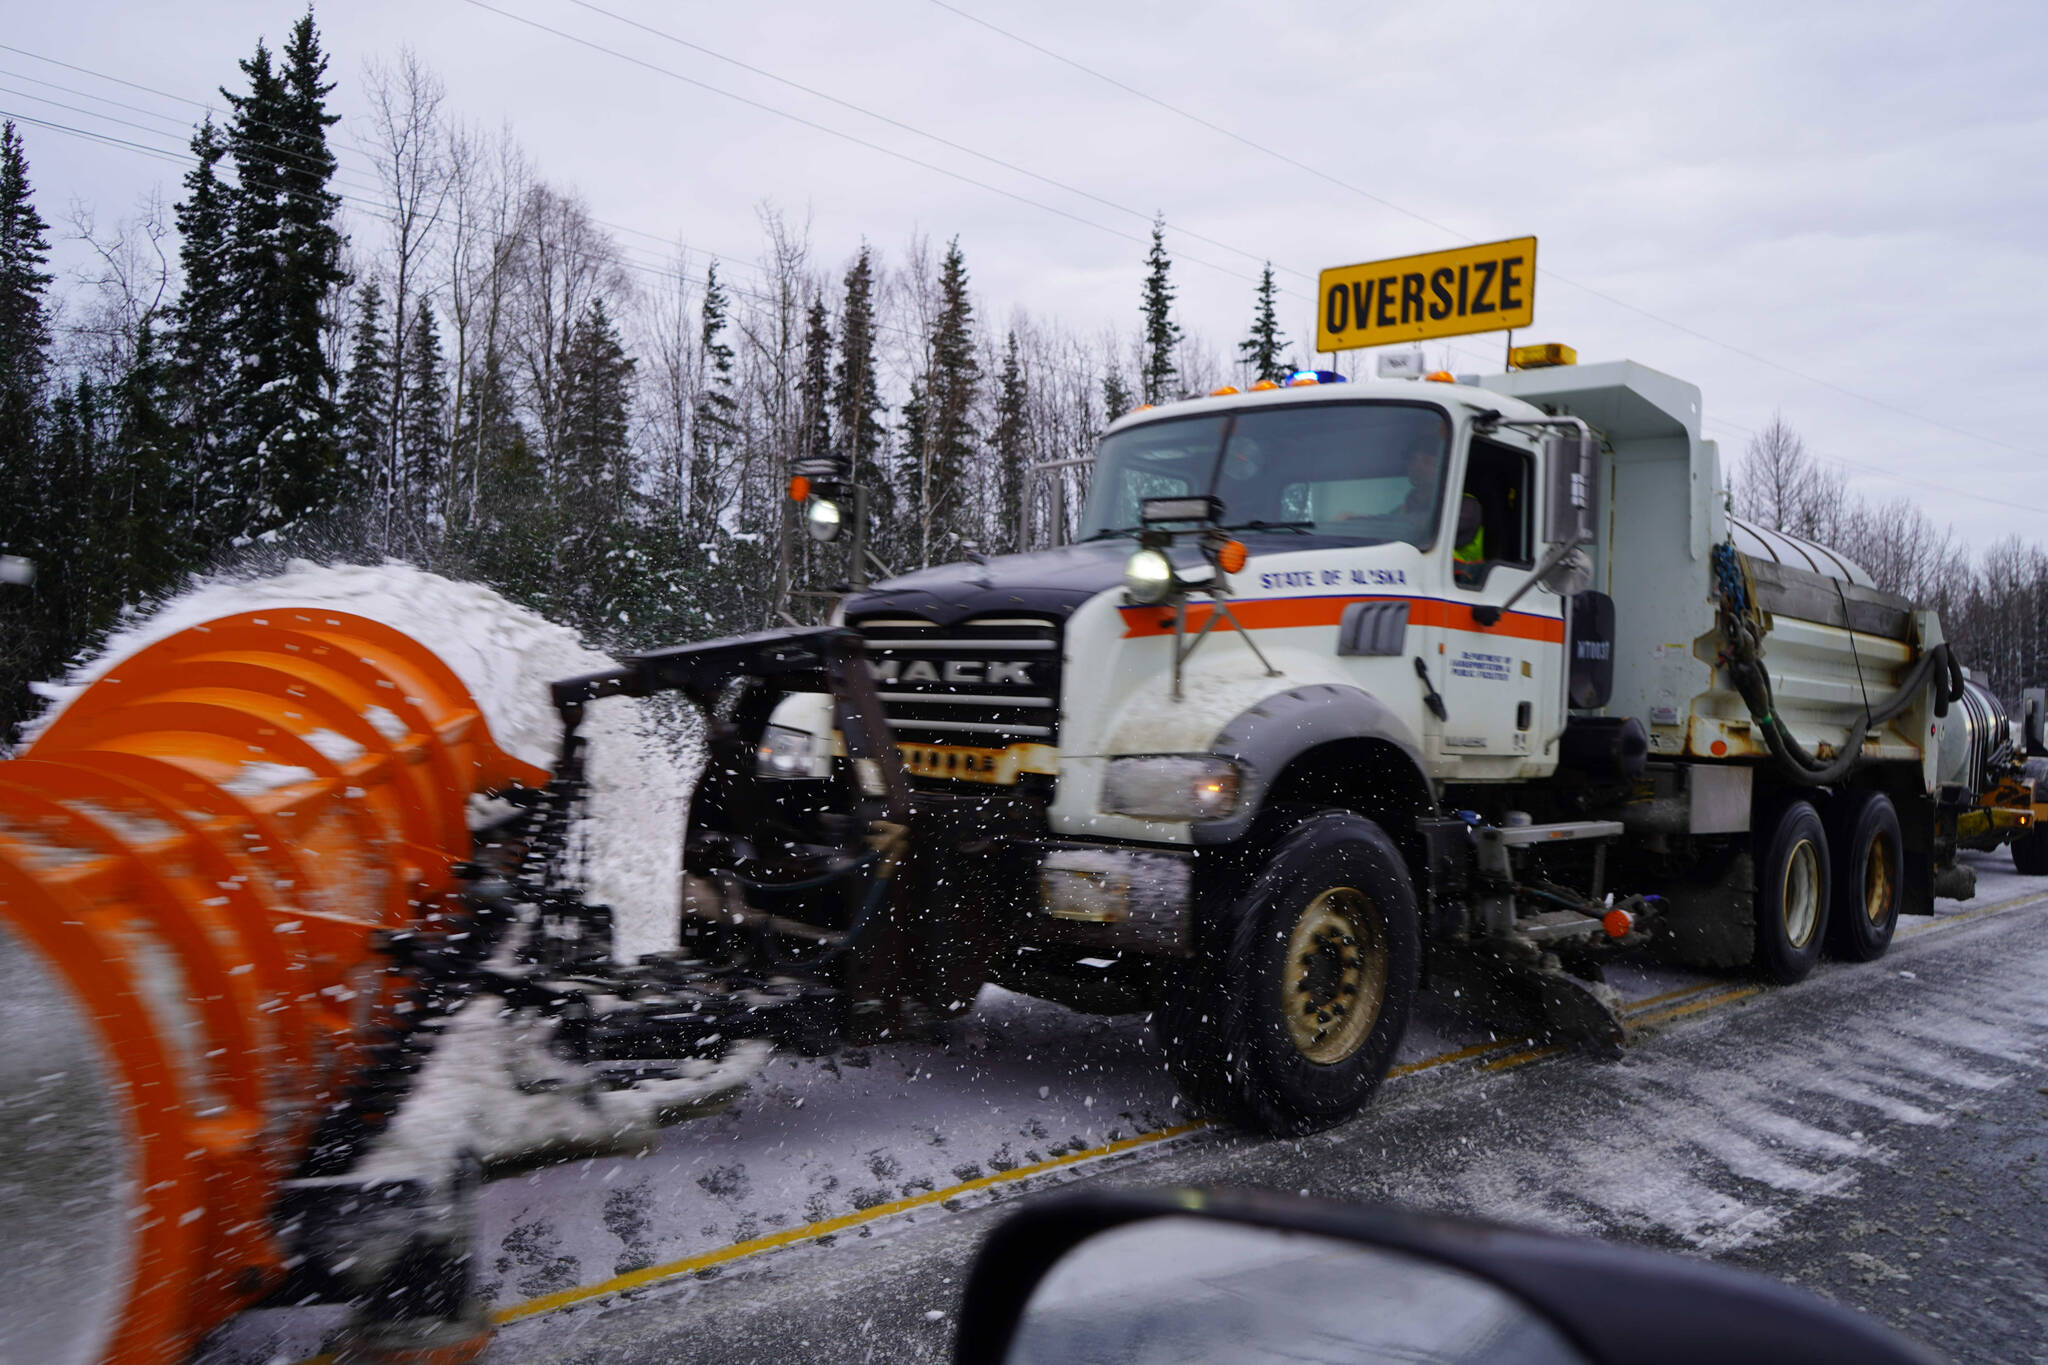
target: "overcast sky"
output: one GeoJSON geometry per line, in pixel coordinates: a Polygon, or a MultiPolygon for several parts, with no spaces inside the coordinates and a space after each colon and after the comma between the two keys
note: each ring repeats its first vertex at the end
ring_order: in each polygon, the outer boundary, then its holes
{"type": "MultiPolygon", "coordinates": [[[[820,259],[841,262],[864,235],[894,257],[913,233],[960,238],[986,318],[1021,307],[1086,330],[1134,324],[1148,217],[1165,213],[1184,326],[1228,347],[1244,334],[1260,260],[1280,270],[1291,337],[1311,335],[1315,271],[1327,266],[1530,233],[1541,239],[1535,327],[1517,339],[1567,341],[1585,361],[1628,357],[1697,383],[1726,464],[1776,410],[1873,498],[1908,497],[1978,546],[2010,533],[2048,541],[2048,438],[2026,404],[2043,398],[2048,345],[2048,5],[1820,3],[1272,5],[749,0],[747,4],[593,0],[594,6],[716,53],[717,57],[566,0],[385,0],[329,0],[317,10],[344,115],[360,111],[363,63],[409,45],[445,80],[454,113],[513,129],[545,177],[581,190],[599,217],[744,263],[760,252],[756,206],[767,200],[809,224],[820,259]],[[773,76],[839,98],[880,118],[796,90],[773,76]],[[608,55],[505,14],[611,49],[608,55]]],[[[260,34],[277,44],[297,12],[291,0],[15,2],[0,37],[1,109],[172,148],[197,108],[102,79],[109,76],[212,103],[260,34]]],[[[38,201],[54,222],[75,199],[114,219],[156,187],[175,198],[178,166],[25,125],[38,201]]],[[[1501,336],[1456,340],[1452,369],[1499,369],[1501,336]]]]}

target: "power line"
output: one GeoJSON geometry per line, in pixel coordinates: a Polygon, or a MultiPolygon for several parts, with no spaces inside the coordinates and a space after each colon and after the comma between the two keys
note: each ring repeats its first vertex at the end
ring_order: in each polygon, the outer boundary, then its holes
{"type": "MultiPolygon", "coordinates": [[[[337,169],[335,179],[337,183],[355,189],[361,193],[380,196],[384,194],[386,190],[376,156],[357,141],[338,138],[330,145],[330,149],[335,155],[337,169]],[[341,159],[340,153],[345,151],[350,152],[368,166],[348,166],[341,159]],[[348,178],[344,179],[344,171],[348,178]]],[[[685,258],[693,254],[723,261],[727,264],[765,278],[766,270],[759,262],[750,259],[742,253],[720,253],[707,248],[693,248],[685,244],[680,244],[670,237],[626,224],[593,216],[590,220],[597,225],[613,231],[640,237],[658,243],[666,250],[679,250],[685,258]]],[[[118,84],[134,85],[118,77],[104,72],[60,62],[53,58],[19,49],[8,49],[20,52],[36,60],[51,62],[93,77],[118,84]]],[[[103,96],[81,91],[71,91],[66,88],[68,93],[74,93],[83,98],[146,114],[169,121],[177,122],[172,116],[157,113],[139,107],[126,105],[103,96]]],[[[243,145],[259,147],[296,161],[302,161],[307,157],[304,152],[270,143],[257,143],[245,139],[243,145]]],[[[154,129],[140,129],[140,125],[127,124],[124,120],[113,119],[109,116],[94,111],[79,110],[72,106],[63,106],[58,107],[72,108],[74,112],[86,113],[91,117],[105,119],[160,136],[170,135],[154,129]]],[[[159,91],[149,87],[138,87],[164,98],[175,100],[210,110],[211,106],[163,91],[159,91]]],[[[1454,351],[1487,362],[1491,357],[1458,345],[1454,341],[1445,343],[1447,351],[1454,351]]],[[[395,211],[393,207],[380,201],[374,204],[366,204],[360,200],[356,200],[357,206],[370,208],[381,214],[388,214],[395,211]]],[[[790,82],[783,82],[808,93],[815,93],[826,99],[833,99],[837,102],[864,113],[868,112],[846,102],[837,100],[833,97],[790,82]]],[[[704,51],[709,55],[718,56],[707,49],[669,35],[662,35],[689,47],[704,51]]],[[[734,63],[750,71],[754,71],[771,79],[781,80],[772,74],[742,63],[734,63]]],[[[269,127],[271,122],[263,119],[246,119],[251,125],[260,129],[269,127]]],[[[646,248],[637,248],[621,242],[621,249],[627,251],[639,250],[647,254],[653,254],[646,248]]],[[[1281,292],[1300,298],[1306,298],[1295,291],[1282,285],[1281,292]]],[[[897,124],[922,136],[929,136],[905,124],[897,124]]],[[[610,14],[594,5],[588,5],[595,13],[610,14]]],[[[1197,234],[1187,233],[1185,229],[1175,227],[1175,231],[1192,236],[1197,234]]],[[[1145,216],[1135,210],[1123,209],[1128,212],[1140,217],[1145,216]]],[[[1283,266],[1282,269],[1289,269],[1291,273],[1300,274],[1306,273],[1283,266]]],[[[621,19],[621,22],[632,23],[633,21],[621,19]]],[[[29,98],[42,98],[30,94],[29,98]]],[[[947,143],[946,145],[955,146],[960,144],[947,143]]],[[[720,56],[721,60],[733,60],[720,56]]],[[[971,149],[962,149],[974,154],[971,149]]],[[[1076,189],[1075,193],[1086,193],[1076,189]]],[[[46,82],[36,82],[40,84],[50,84],[46,82]]],[[[574,0],[580,4],[581,0],[574,0]]],[[[1057,184],[1060,182],[1047,182],[1057,184]]],[[[1005,165],[1009,163],[997,163],[1005,165]]]]}
{"type": "MultiPolygon", "coordinates": [[[[374,164],[375,157],[358,142],[338,138],[327,147],[334,156],[333,184],[358,193],[338,193],[336,197],[358,210],[381,217],[398,211],[382,197],[388,191],[379,173],[344,163],[339,154],[345,151],[374,164]]],[[[644,229],[592,216],[594,225],[645,238],[687,260],[694,255],[767,278],[766,266],[739,253],[721,253],[708,248],[692,246],[644,229]]],[[[87,129],[21,116],[27,123],[182,164],[187,163],[187,156],[171,149],[151,147],[87,129]]],[[[310,160],[309,152],[243,136],[230,148],[224,142],[224,151],[259,154],[252,159],[271,165],[310,160]]],[[[690,285],[699,282],[659,262],[651,263],[622,256],[618,263],[624,269],[653,280],[690,285]]],[[[66,105],[24,92],[13,93],[170,140],[177,135],[165,130],[148,128],[92,110],[66,105]]],[[[68,90],[87,100],[149,114],[173,123],[181,120],[84,91],[68,90]]],[[[497,241],[533,245],[537,238],[480,227],[474,230],[497,241]]],[[[1101,375],[1048,361],[1046,368],[1092,385],[1101,375]]],[[[926,340],[910,328],[881,322],[877,330],[916,344],[926,340]]],[[[728,279],[727,286],[735,295],[763,304],[775,303],[770,295],[746,288],[728,279]]],[[[133,84],[107,73],[81,67],[69,67],[96,78],[122,84],[133,84]]],[[[654,249],[620,242],[619,251],[654,256],[654,249]]],[[[269,120],[243,116],[245,123],[259,129],[273,126],[269,120]]],[[[204,108],[200,103],[153,89],[149,92],[204,108]]],[[[1447,348],[1477,355],[1468,349],[1447,344],[1447,348]]],[[[34,53],[23,53],[38,60],[55,61],[34,53]]]]}
{"type": "MultiPolygon", "coordinates": [[[[126,150],[183,166],[190,157],[168,148],[155,147],[106,134],[0,109],[0,117],[126,150]]],[[[692,286],[701,284],[699,279],[662,266],[622,257],[614,262],[621,270],[659,282],[692,286]]],[[[395,211],[393,204],[356,194],[338,193],[333,196],[342,203],[366,212],[385,214],[395,211]]],[[[537,236],[476,226],[475,232],[500,244],[537,245],[537,236]]],[[[743,266],[760,274],[766,271],[761,264],[679,244],[673,244],[686,254],[694,252],[720,264],[743,266]]],[[[771,295],[727,279],[722,285],[730,294],[772,307],[780,302],[771,295]]],[[[910,328],[877,320],[875,330],[921,345],[928,340],[910,328]]],[[[1046,367],[1093,384],[1097,377],[1093,373],[1049,362],[1046,367]]],[[[244,141],[243,147],[257,152],[272,151],[295,157],[304,155],[272,144],[244,141]]],[[[280,164],[278,157],[257,154],[250,159],[273,165],[280,164]]],[[[283,190],[287,198],[301,199],[309,197],[302,191],[283,190]]]]}
{"type": "MultiPolygon", "coordinates": [[[[571,4],[629,27],[935,143],[1143,221],[1152,222],[1152,215],[951,139],[717,51],[706,46],[604,8],[587,0],[568,0],[571,4]]],[[[1166,223],[1181,235],[1256,262],[1270,263],[1270,258],[1204,235],[1177,224],[1166,223]]],[[[1283,266],[1290,273],[1313,279],[1313,275],[1283,266]]]]}
{"type": "Polygon", "coordinates": [[[215,106],[163,91],[131,81],[97,72],[4,43],[0,43],[0,49],[76,72],[121,85],[180,103],[188,104],[209,112],[218,112],[215,106]]]}
{"type": "MultiPolygon", "coordinates": [[[[2014,510],[2032,512],[2048,517],[2048,509],[2015,502],[2008,498],[1978,494],[1961,487],[1933,482],[1894,472],[1871,464],[1816,450],[1809,450],[1814,458],[1896,483],[2014,510]]],[[[1720,417],[1703,417],[1703,422],[1727,428],[1753,438],[1758,434],[1755,430],[1720,417]]]]}
{"type": "MultiPolygon", "coordinates": [[[[0,94],[7,94],[30,100],[72,113],[79,114],[156,136],[171,136],[165,130],[63,102],[29,92],[0,86],[0,94]]],[[[87,94],[84,98],[93,98],[87,94]]]]}
{"type": "MultiPolygon", "coordinates": [[[[366,194],[382,194],[385,188],[374,155],[358,143],[338,139],[328,145],[336,160],[335,181],[366,194]],[[341,152],[352,152],[364,164],[350,165],[342,160],[341,152]]],[[[0,75],[29,82],[98,103],[141,114],[189,129],[194,126],[184,118],[125,103],[105,96],[0,69],[0,75]]],[[[211,111],[213,107],[178,95],[129,82],[108,73],[66,63],[44,55],[0,44],[7,50],[112,83],[134,86],[161,97],[211,111]]],[[[724,257],[705,248],[694,248],[646,230],[593,217],[592,221],[603,227],[660,242],[667,248],[723,259],[734,265],[759,272],[760,266],[742,256],[724,257]]],[[[91,109],[80,108],[25,91],[15,91],[0,87],[1,91],[163,138],[173,136],[166,130],[147,127],[91,109]]],[[[277,157],[303,162],[308,154],[282,145],[245,140],[243,144],[276,153],[277,157]]],[[[272,120],[244,117],[250,126],[265,130],[275,126],[272,120]]],[[[89,137],[86,131],[48,123],[38,125],[89,137]]],[[[217,125],[225,135],[228,125],[217,125]]]]}
{"type": "MultiPolygon", "coordinates": [[[[1474,240],[1470,234],[1359,187],[1265,143],[1259,142],[1135,87],[971,13],[946,0],[928,0],[932,4],[956,16],[1247,147],[1278,160],[1404,216],[1466,242],[1474,240]]],[[[2000,439],[1965,429],[1786,365],[1741,346],[1717,338],[1541,266],[1538,274],[1763,366],[1947,432],[2024,455],[2039,457],[2041,453],[2000,439]]]]}
{"type": "Polygon", "coordinates": [[[189,121],[180,116],[169,115],[143,107],[114,100],[110,97],[27,76],[23,73],[0,69],[0,77],[24,81],[63,93],[92,100],[115,107],[186,127],[190,126],[189,121]]]}
{"type": "MultiPolygon", "coordinates": [[[[1149,240],[940,165],[807,118],[774,105],[744,96],[566,31],[499,8],[482,0],[463,1],[500,17],[772,115],[906,163],[948,177],[1050,214],[1140,245],[1149,245],[1149,240]]],[[[1247,282],[1256,281],[1225,266],[1183,253],[1181,259],[1247,282]]]]}
{"type": "MultiPolygon", "coordinates": [[[[1053,187],[1147,222],[1152,215],[926,130],[713,49],[705,45],[609,10],[588,0],[568,0],[580,8],[726,64],[1053,187]]],[[[1180,235],[1276,268],[1303,279],[1315,280],[1317,274],[1274,261],[1271,256],[1248,251],[1168,221],[1164,224],[1180,235]]],[[[1277,292],[1314,303],[1314,296],[1282,285],[1277,292]]],[[[1446,349],[1484,360],[1492,357],[1446,342],[1446,349]]],[[[617,230],[638,231],[615,224],[602,223],[617,230]]]]}

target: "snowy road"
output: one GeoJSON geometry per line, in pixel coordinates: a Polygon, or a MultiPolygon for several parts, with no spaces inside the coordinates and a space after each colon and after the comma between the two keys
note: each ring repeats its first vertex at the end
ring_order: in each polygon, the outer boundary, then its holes
{"type": "MultiPolygon", "coordinates": [[[[1098,1020],[993,990],[948,1045],[907,1043],[844,1051],[830,1059],[780,1058],[730,1112],[670,1129],[645,1153],[559,1164],[485,1187],[481,1211],[487,1292],[507,1325],[492,1361],[941,1358],[954,1284],[992,1205],[1075,1178],[1260,1184],[1487,1214],[1770,1263],[1768,1248],[1795,1238],[1806,1208],[1838,1201],[1881,1221],[1883,1186],[1863,1180],[1902,1149],[1897,1134],[1942,1130],[1976,1096],[2033,1093],[2048,1041],[2048,947],[2040,932],[2048,902],[1998,854],[1981,859],[1979,898],[1905,925],[1893,954],[1875,968],[1826,967],[1802,988],[1765,992],[1746,982],[1650,971],[1613,973],[1645,1037],[1614,1067],[1473,1034],[1431,1009],[1412,1029],[1394,1079],[1371,1112],[1341,1129],[1301,1143],[1255,1142],[1188,1123],[1138,1019],[1098,1020]],[[1793,1013],[1810,1022],[1783,1030],[1769,1021],[1793,1013]]],[[[315,1349],[329,1310],[253,1314],[212,1345],[205,1365],[292,1361],[315,1349]]]]}

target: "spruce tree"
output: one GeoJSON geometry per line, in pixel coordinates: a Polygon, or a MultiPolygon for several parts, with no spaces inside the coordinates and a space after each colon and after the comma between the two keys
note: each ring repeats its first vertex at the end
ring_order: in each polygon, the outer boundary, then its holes
{"type": "Polygon", "coordinates": [[[347,492],[333,399],[336,382],[324,349],[330,295],[346,278],[340,263],[342,239],[335,222],[339,199],[327,188],[337,164],[327,145],[327,130],[339,117],[326,112],[326,63],[310,12],[294,24],[276,70],[263,43],[241,67],[250,85],[245,95],[223,91],[235,111],[227,142],[235,168],[229,277],[234,302],[233,341],[241,363],[230,396],[231,533],[243,537],[267,533],[340,506],[347,492]]]}
{"type": "Polygon", "coordinates": [[[99,405],[91,380],[80,378],[74,386],[60,387],[51,400],[37,473],[44,486],[35,504],[40,533],[33,557],[39,562],[36,594],[42,637],[41,671],[52,672],[86,639],[95,624],[96,610],[109,596],[103,579],[109,568],[96,536],[93,496],[96,490],[99,405]]]}
{"type": "Polygon", "coordinates": [[[117,605],[151,597],[170,589],[198,560],[198,546],[193,537],[182,439],[171,417],[171,368],[163,354],[152,321],[146,316],[137,328],[132,362],[112,395],[112,436],[102,484],[106,491],[101,512],[111,556],[122,566],[117,605]]]}
{"type": "Polygon", "coordinates": [[[1268,261],[1264,267],[1256,295],[1255,311],[1249,335],[1237,348],[1252,381],[1280,381],[1288,370],[1281,356],[1287,342],[1277,322],[1276,296],[1277,292],[1272,264],[1268,261]]]}
{"type": "Polygon", "coordinates": [[[867,490],[870,540],[878,546],[892,543],[896,501],[884,462],[887,434],[881,418],[885,410],[879,392],[876,358],[875,280],[870,246],[864,242],[844,280],[837,355],[832,374],[831,409],[836,451],[850,478],[867,490]]]}
{"type": "Polygon", "coordinates": [[[228,396],[236,365],[230,342],[234,310],[230,267],[232,191],[219,177],[218,167],[228,150],[210,117],[190,140],[195,162],[184,178],[186,197],[176,206],[182,291],[170,311],[170,385],[174,398],[171,416],[178,427],[189,515],[196,525],[217,525],[211,504],[229,491],[221,446],[228,419],[228,396]]]}
{"type": "Polygon", "coordinates": [[[572,327],[559,362],[563,381],[564,437],[562,502],[578,532],[607,528],[623,516],[630,483],[628,429],[634,361],[628,357],[602,299],[598,298],[572,327]]]}
{"type": "Polygon", "coordinates": [[[383,299],[379,281],[373,276],[364,283],[359,300],[359,314],[339,411],[344,456],[356,484],[382,498],[390,495],[391,473],[385,461],[389,429],[390,357],[383,316],[383,299]]]}
{"type": "Polygon", "coordinates": [[[471,481],[463,496],[450,501],[449,520],[475,530],[480,548],[502,532],[523,522],[525,510],[539,497],[539,471],[528,435],[519,420],[503,351],[488,345],[465,391],[458,436],[471,481]]]}
{"type": "Polygon", "coordinates": [[[61,544],[62,530],[52,499],[60,494],[44,465],[45,392],[48,368],[49,320],[43,297],[52,277],[43,269],[48,257],[47,227],[34,207],[23,143],[12,121],[0,126],[0,552],[32,560],[40,577],[34,590],[0,585],[0,744],[10,738],[12,726],[33,710],[28,684],[46,676],[67,651],[61,626],[49,607],[70,554],[61,544]]]}
{"type": "Polygon", "coordinates": [[[807,460],[838,458],[831,439],[830,415],[832,338],[829,326],[829,316],[822,296],[814,297],[807,311],[802,372],[799,384],[800,415],[799,458],[807,460]]]}
{"type": "Polygon", "coordinates": [[[52,277],[43,268],[48,258],[47,227],[33,204],[24,145],[12,121],[0,126],[0,456],[18,477],[26,477],[35,450],[42,413],[50,336],[44,296],[52,277]]]}
{"type": "Polygon", "coordinates": [[[930,363],[925,386],[930,406],[924,438],[923,500],[920,504],[920,561],[929,565],[935,554],[949,560],[966,538],[971,512],[969,482],[975,444],[971,416],[980,378],[973,337],[973,312],[963,254],[955,237],[941,262],[939,312],[930,343],[930,363]]]}
{"type": "Polygon", "coordinates": [[[991,544],[999,549],[1015,552],[1026,548],[1029,445],[1028,388],[1015,331],[1008,334],[996,401],[995,426],[990,438],[995,458],[991,544]]]}
{"type": "Polygon", "coordinates": [[[403,363],[402,388],[404,403],[399,443],[413,500],[408,518],[416,527],[428,528],[446,525],[445,509],[449,464],[447,425],[448,399],[443,359],[432,307],[424,298],[418,302],[403,363]]]}
{"type": "Polygon", "coordinates": [[[1111,360],[1101,382],[1104,413],[1103,418],[1105,427],[1131,411],[1135,405],[1133,397],[1121,374],[1119,367],[1111,360]]]}
{"type": "Polygon", "coordinates": [[[700,363],[702,367],[692,417],[691,522],[708,540],[716,529],[715,520],[731,495],[719,486],[736,432],[736,405],[732,391],[734,352],[725,339],[729,302],[718,277],[716,260],[708,264],[700,330],[700,363]]]}
{"type": "Polygon", "coordinates": [[[1147,273],[1141,301],[1143,356],[1140,385],[1143,402],[1149,404],[1165,402],[1174,397],[1173,388],[1178,373],[1173,353],[1183,334],[1171,315],[1175,295],[1170,279],[1170,261],[1164,248],[1162,216],[1155,219],[1147,262],[1147,273]]]}
{"type": "Polygon", "coordinates": [[[557,591],[566,586],[579,623],[598,632],[612,627],[616,598],[632,590],[630,579],[635,571],[626,516],[631,480],[628,439],[634,362],[627,354],[602,299],[598,298],[572,326],[558,362],[562,391],[563,438],[559,470],[561,481],[555,509],[559,529],[557,563],[560,573],[557,591]]]}

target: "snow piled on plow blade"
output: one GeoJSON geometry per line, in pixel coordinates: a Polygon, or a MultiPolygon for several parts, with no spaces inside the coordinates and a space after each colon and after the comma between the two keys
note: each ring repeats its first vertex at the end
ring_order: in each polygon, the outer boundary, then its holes
{"type": "MultiPolygon", "coordinates": [[[[550,769],[557,755],[560,725],[546,690],[552,681],[610,668],[614,661],[584,644],[576,634],[478,584],[457,582],[402,563],[328,567],[297,559],[276,577],[204,579],[109,639],[97,658],[73,670],[66,680],[36,688],[52,705],[23,734],[26,743],[93,681],[149,644],[206,621],[269,607],[323,607],[367,617],[410,635],[440,656],[472,693],[500,746],[521,759],[550,769]]],[[[589,742],[586,764],[589,786],[578,874],[588,900],[614,908],[615,951],[623,959],[675,946],[684,810],[702,758],[693,748],[682,753],[639,701],[618,697],[591,706],[582,729],[589,742]]]]}

